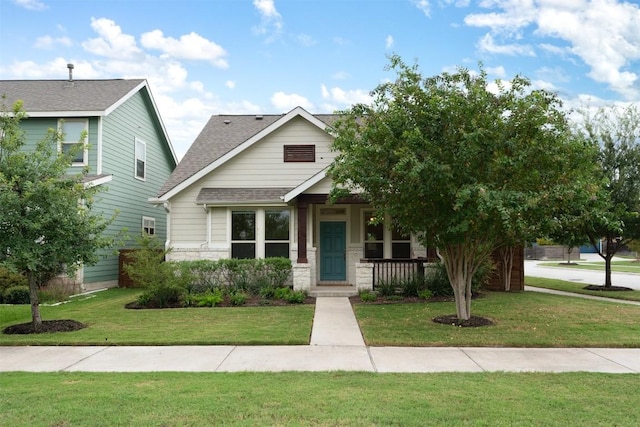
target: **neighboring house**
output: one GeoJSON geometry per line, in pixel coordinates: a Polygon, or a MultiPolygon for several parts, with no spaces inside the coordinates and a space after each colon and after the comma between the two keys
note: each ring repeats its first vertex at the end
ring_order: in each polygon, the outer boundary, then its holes
{"type": "MultiPolygon", "coordinates": [[[[81,133],[87,130],[87,148],[75,158],[69,173],[77,173],[84,167],[90,168],[85,185],[99,185],[107,187],[95,197],[94,210],[110,218],[117,211],[117,216],[106,232],[114,236],[127,229],[120,248],[131,246],[142,232],[166,239],[166,213],[164,209],[150,205],[146,199],[156,195],[177,164],[176,157],[146,80],[140,79],[93,80],[72,80],[71,69],[69,80],[0,80],[0,92],[6,107],[10,108],[19,99],[28,117],[20,123],[26,135],[27,146],[33,146],[47,134],[48,129],[59,129],[66,135],[58,150],[64,150],[80,141],[81,133]]],[[[83,267],[77,279],[87,289],[117,286],[119,270],[118,254],[108,250],[96,265],[83,267]]]]}
{"type": "Polygon", "coordinates": [[[170,259],[177,260],[288,256],[293,262],[293,283],[295,289],[309,289],[318,285],[351,285],[354,289],[372,287],[373,267],[363,259],[397,258],[425,258],[428,252],[414,239],[378,225],[368,223],[373,213],[371,206],[356,196],[332,205],[326,200],[332,184],[326,173],[336,154],[329,149],[333,138],[326,130],[338,116],[332,115],[313,115],[299,107],[283,115],[246,115],[212,116],[173,173],[151,203],[163,204],[168,213],[168,246],[172,248],[170,259]]]}

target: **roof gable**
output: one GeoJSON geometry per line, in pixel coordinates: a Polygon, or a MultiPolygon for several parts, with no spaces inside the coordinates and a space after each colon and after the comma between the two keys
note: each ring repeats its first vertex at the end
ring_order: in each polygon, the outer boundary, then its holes
{"type": "Polygon", "coordinates": [[[159,198],[165,200],[172,197],[199,179],[203,177],[295,118],[301,117],[324,131],[338,117],[334,115],[312,115],[302,108],[298,107],[283,115],[271,115],[213,116],[211,118],[160,191],[159,198]]]}

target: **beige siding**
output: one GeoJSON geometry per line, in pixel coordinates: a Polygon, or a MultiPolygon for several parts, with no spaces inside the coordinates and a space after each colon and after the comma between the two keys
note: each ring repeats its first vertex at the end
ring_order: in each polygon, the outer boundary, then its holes
{"type": "Polygon", "coordinates": [[[195,200],[199,190],[199,186],[191,186],[171,199],[171,227],[170,225],[171,234],[170,239],[172,244],[189,243],[194,243],[203,244],[207,239],[207,215],[203,207],[195,204],[195,200]]]}
{"type": "Polygon", "coordinates": [[[330,164],[336,154],[328,150],[332,139],[328,134],[301,118],[296,118],[218,168],[208,177],[197,183],[198,187],[292,187],[297,186],[330,164]],[[314,144],[316,148],[316,162],[292,162],[284,163],[283,158],[283,146],[289,144],[314,144]]]}
{"type": "Polygon", "coordinates": [[[220,244],[221,243],[227,243],[227,212],[226,208],[212,208],[211,211],[211,239],[212,243],[220,244]]]}

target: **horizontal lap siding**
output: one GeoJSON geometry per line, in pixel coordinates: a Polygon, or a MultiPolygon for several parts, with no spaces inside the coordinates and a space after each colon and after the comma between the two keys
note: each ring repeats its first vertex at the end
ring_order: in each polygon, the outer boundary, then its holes
{"type": "Polygon", "coordinates": [[[301,118],[296,118],[223,165],[196,185],[200,187],[291,187],[297,186],[330,164],[336,155],[328,149],[332,140],[327,133],[301,118]],[[316,146],[316,162],[284,162],[284,145],[301,145],[312,144],[316,146]]]}
{"type": "MultiPolygon", "coordinates": [[[[138,92],[103,120],[103,173],[112,175],[112,180],[103,186],[108,190],[99,194],[96,208],[109,216],[118,211],[116,219],[109,229],[111,235],[121,234],[126,229],[117,247],[119,249],[134,246],[136,238],[142,234],[142,215],[155,218],[156,236],[163,241],[166,239],[166,213],[162,207],[155,207],[146,200],[155,197],[161,186],[168,177],[173,168],[169,153],[165,148],[161,132],[152,118],[153,111],[149,106],[147,99],[138,92]],[[147,158],[146,180],[142,181],[134,178],[134,142],[136,137],[146,142],[147,158]]],[[[108,256],[94,266],[85,268],[85,282],[89,283],[113,280],[118,280],[118,256],[109,250],[108,256]]]]}
{"type": "Polygon", "coordinates": [[[180,193],[175,197],[170,200],[171,218],[171,234],[170,238],[171,244],[188,243],[202,243],[206,241],[206,234],[207,228],[206,224],[207,216],[202,206],[194,204],[199,191],[198,187],[194,185],[180,193]]]}

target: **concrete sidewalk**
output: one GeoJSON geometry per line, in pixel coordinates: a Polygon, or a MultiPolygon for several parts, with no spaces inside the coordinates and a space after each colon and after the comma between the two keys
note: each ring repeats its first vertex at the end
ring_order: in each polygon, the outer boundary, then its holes
{"type": "Polygon", "coordinates": [[[349,301],[347,297],[322,297],[317,299],[310,345],[306,346],[76,346],[61,347],[47,346],[0,347],[0,371],[54,372],[58,371],[117,372],[187,371],[191,372],[286,371],[353,371],[423,373],[438,372],[472,372],[493,371],[524,372],[528,371],[549,372],[581,371],[615,373],[640,373],[640,349],[574,348],[521,348],[429,347],[366,347],[349,301]]]}

